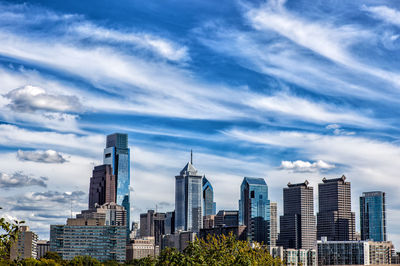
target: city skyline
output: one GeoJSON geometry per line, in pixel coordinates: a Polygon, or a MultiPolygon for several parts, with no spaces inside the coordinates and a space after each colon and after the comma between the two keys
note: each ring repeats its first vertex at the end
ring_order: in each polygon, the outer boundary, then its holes
{"type": "Polygon", "coordinates": [[[400,228],[395,222],[400,219],[400,183],[398,179],[400,154],[398,109],[400,70],[399,60],[400,38],[400,5],[394,1],[354,1],[347,3],[332,1],[316,1],[311,10],[306,0],[232,1],[191,1],[190,5],[183,1],[120,1],[111,7],[106,1],[87,1],[79,5],[70,2],[36,0],[32,1],[0,1],[0,189],[1,215],[26,221],[28,226],[42,238],[49,238],[49,224],[64,224],[67,217],[74,215],[87,208],[90,179],[94,166],[102,165],[106,136],[115,132],[127,133],[130,152],[129,174],[132,221],[139,221],[139,215],[152,208],[162,212],[173,211],[175,202],[175,177],[189,159],[190,149],[194,151],[193,161],[201,176],[205,175],[212,185],[217,210],[238,210],[240,185],[245,175],[263,178],[268,185],[269,200],[277,203],[278,216],[283,215],[282,190],[288,182],[295,184],[308,180],[314,188],[314,213],[317,214],[318,185],[323,178],[336,178],[345,175],[351,183],[352,212],[356,212],[355,223],[356,231],[360,232],[360,197],[364,191],[382,191],[386,193],[387,239],[392,241],[397,249],[400,245],[400,228]]]}

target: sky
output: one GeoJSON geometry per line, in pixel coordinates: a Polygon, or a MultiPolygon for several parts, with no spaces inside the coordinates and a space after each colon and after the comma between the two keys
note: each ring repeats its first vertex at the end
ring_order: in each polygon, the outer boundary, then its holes
{"type": "MultiPolygon", "coordinates": [[[[400,119],[400,1],[359,1],[317,0],[312,2],[303,0],[227,0],[215,1],[193,0],[138,1],[134,0],[42,1],[0,1],[0,200],[2,216],[24,220],[43,239],[48,239],[50,224],[65,224],[67,218],[87,208],[89,183],[93,167],[101,164],[106,135],[116,132],[128,133],[131,152],[131,192],[132,220],[139,220],[139,214],[153,208],[163,212],[173,210],[175,177],[189,160],[192,148],[194,166],[213,184],[217,209],[238,209],[239,189],[244,176],[264,177],[268,185],[270,201],[278,202],[278,213],[283,214],[282,191],[288,182],[299,183],[308,180],[318,197],[317,188],[323,177],[338,178],[345,174],[352,187],[352,209],[356,214],[356,224],[359,231],[359,196],[366,191],[386,191],[388,238],[400,249],[400,119]]],[[[315,199],[315,214],[319,207],[315,199]]]]}

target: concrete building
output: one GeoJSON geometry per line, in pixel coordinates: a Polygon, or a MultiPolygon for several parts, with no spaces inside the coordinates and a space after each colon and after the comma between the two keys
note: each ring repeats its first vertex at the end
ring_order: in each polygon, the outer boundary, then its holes
{"type": "Polygon", "coordinates": [[[89,196],[89,200],[88,209],[94,209],[96,204],[101,205],[112,202],[116,203],[116,178],[113,172],[111,165],[101,165],[99,166],[95,166],[92,175],[90,179],[89,196]]]}
{"type": "Polygon", "coordinates": [[[93,219],[105,219],[105,225],[111,225],[126,226],[127,220],[127,213],[124,207],[120,205],[118,205],[114,202],[104,203],[102,206],[95,204],[94,208],[88,210],[84,210],[79,214],[76,215],[76,218],[93,219]]]}
{"type": "Polygon", "coordinates": [[[160,247],[161,243],[162,235],[164,235],[165,234],[164,229],[164,222],[166,218],[166,214],[164,213],[160,213],[156,212],[153,210],[149,210],[147,211],[149,212],[140,214],[140,237],[155,237],[155,245],[160,247]]]}
{"type": "Polygon", "coordinates": [[[203,215],[202,207],[203,203],[202,200],[202,176],[197,174],[197,170],[194,168],[191,153],[191,161],[187,163],[185,167],[181,170],[180,175],[176,176],[175,183],[175,231],[186,231],[199,232],[202,227],[203,215]]]}
{"type": "Polygon", "coordinates": [[[171,212],[167,212],[166,215],[164,223],[164,232],[166,235],[169,234],[173,234],[175,231],[175,211],[171,212]]]}
{"type": "Polygon", "coordinates": [[[215,217],[215,227],[230,226],[238,226],[239,224],[239,211],[231,210],[220,210],[215,217]]]}
{"type": "Polygon", "coordinates": [[[248,240],[252,242],[264,243],[270,245],[270,202],[268,198],[268,186],[263,178],[256,178],[244,177],[240,190],[239,211],[239,221],[240,225],[245,225],[247,228],[248,240]]]}
{"type": "Polygon", "coordinates": [[[355,213],[351,211],[351,187],[350,182],[346,182],[346,178],[343,174],[342,178],[330,179],[323,178],[322,183],[318,184],[319,190],[319,211],[317,215],[317,239],[320,239],[326,236],[328,241],[347,241],[355,239],[355,213]]]}
{"type": "Polygon", "coordinates": [[[11,245],[10,255],[10,259],[12,260],[17,259],[36,258],[37,256],[37,245],[38,237],[36,233],[32,232],[28,226],[20,226],[19,229],[19,234],[17,239],[15,243],[11,245]]]}
{"type": "Polygon", "coordinates": [[[203,202],[203,216],[214,215],[216,214],[216,204],[214,201],[214,193],[213,188],[211,184],[204,174],[202,183],[203,195],[202,194],[203,202]]]}
{"type": "Polygon", "coordinates": [[[178,231],[173,234],[169,235],[164,235],[162,240],[162,244],[161,248],[164,249],[168,247],[171,248],[175,248],[181,252],[188,246],[190,242],[194,242],[196,238],[196,233],[188,231],[178,231]]]}
{"type": "Polygon", "coordinates": [[[65,260],[70,260],[77,256],[90,256],[99,260],[100,261],[115,260],[119,262],[125,261],[126,257],[126,225],[106,225],[104,218],[71,218],[67,220],[67,225],[50,225],[50,250],[59,254],[65,260]]]}
{"type": "Polygon", "coordinates": [[[271,202],[270,205],[270,245],[275,247],[278,239],[278,233],[277,214],[277,203],[275,202],[271,202]]]}
{"type": "Polygon", "coordinates": [[[269,246],[268,248],[270,253],[273,258],[277,258],[278,257],[283,261],[285,265],[291,265],[298,266],[296,265],[309,266],[316,266],[317,264],[317,253],[315,249],[286,249],[281,246],[269,246]]]}
{"type": "Polygon", "coordinates": [[[38,240],[37,243],[37,257],[35,258],[39,259],[45,256],[48,251],[50,251],[50,241],[44,240],[38,240]]]}
{"type": "Polygon", "coordinates": [[[145,237],[143,238],[135,239],[130,242],[127,246],[126,255],[126,260],[129,261],[135,259],[139,259],[147,257],[154,257],[155,255],[155,246],[154,237],[145,237]]]}
{"type": "Polygon", "coordinates": [[[317,241],[318,251],[318,265],[373,265],[390,264],[392,259],[392,250],[393,246],[391,242],[358,241],[327,241],[325,237],[323,240],[317,241]]]}
{"type": "Polygon", "coordinates": [[[207,229],[214,228],[215,226],[215,219],[216,215],[205,215],[207,216],[203,216],[203,228],[207,229]]]}
{"type": "Polygon", "coordinates": [[[364,192],[360,199],[360,220],[361,236],[361,240],[386,241],[386,211],[385,192],[377,191],[372,192],[364,192]]]}
{"type": "Polygon", "coordinates": [[[217,227],[206,229],[201,229],[199,234],[199,238],[206,239],[208,235],[212,235],[217,236],[224,235],[228,236],[231,232],[236,238],[236,239],[246,241],[247,239],[247,235],[246,226],[224,226],[222,227],[217,227]]]}
{"type": "Polygon", "coordinates": [[[304,183],[294,184],[288,183],[288,187],[283,189],[283,193],[284,215],[280,217],[280,233],[278,243],[279,246],[283,246],[284,248],[303,249],[315,249],[316,243],[316,228],[314,212],[313,187],[309,186],[307,179],[304,183]]]}

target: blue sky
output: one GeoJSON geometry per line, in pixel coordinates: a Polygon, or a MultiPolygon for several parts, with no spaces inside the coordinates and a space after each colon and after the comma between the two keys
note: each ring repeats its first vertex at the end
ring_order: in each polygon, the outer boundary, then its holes
{"type": "Polygon", "coordinates": [[[400,92],[400,4],[396,1],[313,1],[268,1],[121,1],[116,2],[106,1],[0,1],[0,200],[7,216],[25,220],[43,238],[48,238],[49,224],[64,223],[67,216],[78,212],[86,208],[89,179],[94,165],[100,164],[106,135],[115,132],[128,132],[132,161],[131,172],[133,220],[138,220],[138,214],[158,205],[160,212],[174,209],[174,178],[189,159],[190,149],[194,149],[194,164],[213,184],[218,209],[237,209],[240,184],[244,176],[264,177],[269,187],[270,199],[277,202],[282,213],[282,189],[287,183],[303,182],[306,178],[316,188],[323,177],[334,178],[345,174],[352,185],[352,207],[359,219],[359,197],[363,191],[381,190],[387,192],[388,228],[389,237],[399,248],[400,244],[400,180],[399,111],[400,92]]]}

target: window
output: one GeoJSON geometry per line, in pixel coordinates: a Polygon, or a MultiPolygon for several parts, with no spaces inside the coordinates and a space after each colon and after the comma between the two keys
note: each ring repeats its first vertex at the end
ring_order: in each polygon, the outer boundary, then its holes
{"type": "Polygon", "coordinates": [[[251,191],[251,198],[255,198],[255,191],[251,191]]]}

